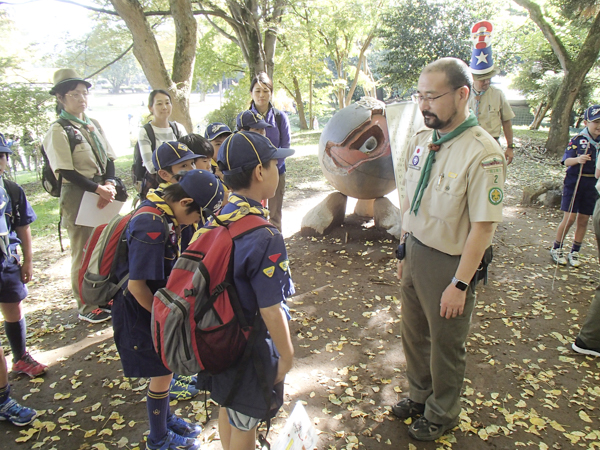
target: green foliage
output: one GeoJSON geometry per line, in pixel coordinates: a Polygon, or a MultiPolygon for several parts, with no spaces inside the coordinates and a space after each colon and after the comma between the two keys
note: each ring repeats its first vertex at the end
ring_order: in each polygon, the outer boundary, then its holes
{"type": "Polygon", "coordinates": [[[21,135],[24,129],[32,130],[35,136],[40,136],[48,129],[52,119],[51,112],[53,105],[52,99],[45,89],[24,84],[6,84],[2,83],[0,86],[0,119],[4,132],[10,132],[17,135],[21,135]]]}
{"type": "Polygon", "coordinates": [[[377,71],[386,76],[385,83],[389,86],[405,93],[416,85],[421,70],[429,63],[442,57],[455,57],[468,62],[471,57],[470,27],[478,20],[486,18],[489,8],[477,2],[459,0],[452,2],[436,2],[429,0],[407,0],[396,7],[391,9],[383,15],[379,34],[385,48],[381,64],[377,71]]]}
{"type": "Polygon", "coordinates": [[[225,93],[225,100],[221,107],[207,114],[205,119],[207,124],[215,122],[219,122],[224,123],[229,126],[232,130],[236,130],[236,119],[238,114],[243,111],[248,109],[250,105],[249,80],[246,78],[242,78],[236,87],[229,90],[225,93]]]}

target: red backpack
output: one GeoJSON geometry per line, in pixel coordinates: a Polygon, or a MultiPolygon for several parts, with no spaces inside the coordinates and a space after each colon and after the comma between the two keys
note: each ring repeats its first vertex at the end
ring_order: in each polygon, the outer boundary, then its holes
{"type": "Polygon", "coordinates": [[[140,214],[153,214],[160,216],[165,226],[165,231],[168,236],[169,231],[167,223],[159,209],[151,206],[143,206],[124,216],[117,215],[106,224],[95,227],[84,247],[78,278],[78,282],[81,299],[83,303],[97,305],[106,305],[129,279],[128,273],[120,280],[116,279],[115,272],[119,262],[127,259],[127,249],[125,231],[131,219],[140,214]]]}
{"type": "Polygon", "coordinates": [[[193,375],[204,370],[212,374],[220,373],[241,359],[253,329],[244,316],[233,281],[233,251],[236,239],[259,228],[272,227],[262,216],[248,215],[225,226],[219,226],[203,234],[180,256],[171,272],[166,286],[155,293],[152,311],[152,333],[155,348],[165,366],[176,374],[193,375]]]}

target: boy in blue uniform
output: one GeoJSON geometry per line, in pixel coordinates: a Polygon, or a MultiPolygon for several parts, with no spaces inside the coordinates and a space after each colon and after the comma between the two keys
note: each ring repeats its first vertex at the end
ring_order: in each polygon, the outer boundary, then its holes
{"type": "Polygon", "coordinates": [[[23,315],[21,303],[26,298],[28,293],[25,285],[32,279],[32,243],[30,225],[37,218],[21,187],[9,180],[4,180],[2,177],[9,163],[9,155],[13,153],[0,133],[0,186],[4,188],[8,200],[6,205],[5,216],[8,233],[0,244],[0,307],[5,321],[4,325],[7,338],[11,348],[13,361],[12,372],[23,373],[33,378],[41,375],[47,370],[47,366],[34,360],[26,350],[26,322],[23,315]],[[23,254],[22,263],[16,250],[20,244],[23,254]]]}
{"type": "Polygon", "coordinates": [[[203,137],[197,134],[192,133],[181,137],[178,141],[184,144],[199,157],[196,161],[196,168],[203,170],[212,170],[212,165],[211,163],[214,156],[214,150],[211,143],[203,137]]]}
{"type": "Polygon", "coordinates": [[[555,243],[550,251],[553,262],[563,265],[569,264],[574,267],[580,267],[579,253],[585,234],[590,216],[593,212],[598,193],[595,188],[596,180],[596,162],[600,145],[600,105],[593,105],[584,112],[584,123],[586,127],[582,132],[572,138],[566,149],[561,162],[567,167],[561,205],[561,210],[565,212],[562,220],[557,229],[555,243]],[[570,251],[565,258],[563,250],[563,244],[564,238],[576,220],[576,227],[573,245],[570,251]]]}
{"type": "MultiPolygon", "coordinates": [[[[10,386],[8,382],[8,378],[6,362],[2,346],[0,344],[0,421],[9,421],[18,426],[24,426],[32,422],[37,415],[35,410],[22,406],[10,397],[10,386]]],[[[0,186],[0,245],[3,251],[8,247],[9,228],[6,221],[6,210],[9,204],[9,197],[3,186],[0,186]]],[[[5,273],[2,273],[2,291],[5,291],[5,273]]],[[[4,137],[0,135],[1,140],[0,145],[5,145],[4,137]]],[[[6,160],[4,155],[2,159],[6,160]]]]}
{"type": "MultiPolygon", "coordinates": [[[[233,254],[233,278],[246,319],[258,328],[258,334],[253,350],[256,360],[238,373],[238,366],[234,366],[222,373],[213,376],[211,396],[221,407],[219,414],[219,429],[222,446],[226,450],[253,450],[256,444],[256,431],[260,422],[273,417],[283,402],[283,384],[286,373],[291,369],[294,353],[288,325],[289,314],[284,300],[294,293],[285,245],[282,236],[275,227],[264,227],[236,239],[233,254]],[[230,403],[226,404],[231,394],[230,403]]],[[[277,188],[279,177],[276,159],[290,156],[295,150],[275,148],[267,138],[253,132],[241,131],[228,137],[221,146],[218,155],[218,163],[226,182],[233,192],[219,217],[225,223],[248,214],[258,214],[267,217],[268,211],[262,207],[260,202],[273,196],[277,188]]]]}
{"type": "Polygon", "coordinates": [[[272,128],[272,125],[268,123],[264,120],[263,116],[251,110],[246,110],[240,113],[239,113],[236,119],[236,123],[237,131],[250,131],[266,136],[266,128],[272,128]]]}
{"type": "Polygon", "coordinates": [[[170,413],[169,406],[169,388],[173,374],[163,365],[153,346],[151,332],[151,311],[154,293],[165,285],[168,277],[179,254],[180,227],[198,222],[202,218],[201,211],[206,208],[215,211],[220,207],[224,190],[214,175],[207,171],[193,170],[180,175],[175,175],[174,183],[161,190],[150,191],[140,207],[149,206],[157,208],[161,212],[160,216],[151,212],[141,213],[133,217],[126,229],[127,248],[127,260],[117,268],[116,275],[120,278],[129,273],[128,290],[117,294],[113,306],[113,319],[114,337],[121,359],[124,376],[129,377],[151,377],[147,398],[147,406],[150,429],[146,448],[155,450],[182,449],[197,450],[200,446],[196,438],[202,429],[198,426],[190,424],[170,413]]]}

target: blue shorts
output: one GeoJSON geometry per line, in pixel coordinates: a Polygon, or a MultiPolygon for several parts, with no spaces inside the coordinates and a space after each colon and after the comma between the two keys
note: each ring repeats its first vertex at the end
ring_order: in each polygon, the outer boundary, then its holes
{"type": "MultiPolygon", "coordinates": [[[[581,177],[577,190],[571,213],[577,213],[585,215],[593,215],[595,204],[598,197],[598,193],[595,187],[597,181],[595,177],[581,177]]],[[[560,211],[569,212],[575,188],[575,184],[564,184],[563,193],[560,211]]]]}
{"type": "Polygon", "coordinates": [[[21,280],[21,275],[20,266],[17,260],[13,256],[11,258],[2,262],[2,266],[0,270],[0,303],[16,303],[20,302],[27,297],[28,293],[27,289],[21,280]]]}

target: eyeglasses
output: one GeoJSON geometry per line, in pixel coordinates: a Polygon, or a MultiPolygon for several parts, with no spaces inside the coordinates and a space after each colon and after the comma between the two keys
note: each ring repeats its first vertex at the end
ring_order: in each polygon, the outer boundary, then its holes
{"type": "Polygon", "coordinates": [[[85,99],[87,99],[88,95],[89,95],[88,92],[84,92],[86,93],[67,93],[66,95],[76,100],[85,99]]]}
{"type": "Polygon", "coordinates": [[[440,95],[433,97],[426,97],[416,94],[412,94],[411,98],[414,103],[421,103],[426,102],[430,104],[430,105],[436,100],[446,95],[459,89],[461,88],[459,87],[440,95]]]}

